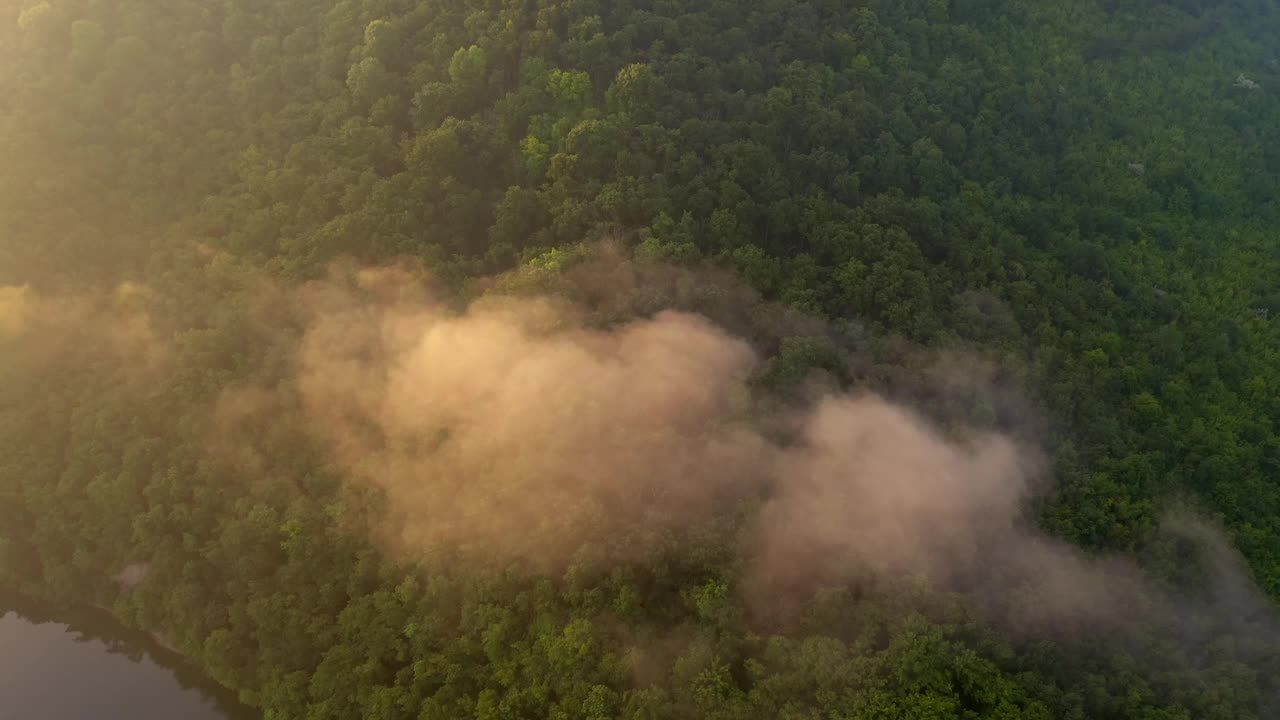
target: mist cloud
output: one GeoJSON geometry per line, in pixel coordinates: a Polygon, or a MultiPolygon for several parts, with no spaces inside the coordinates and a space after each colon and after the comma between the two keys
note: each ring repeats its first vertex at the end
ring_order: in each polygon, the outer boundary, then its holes
{"type": "Polygon", "coordinates": [[[312,315],[297,352],[293,385],[309,420],[345,471],[385,489],[401,526],[397,541],[411,545],[450,542],[522,559],[559,562],[585,542],[603,542],[622,525],[641,523],[665,527],[687,525],[715,512],[717,499],[730,499],[762,466],[769,448],[738,416],[746,407],[745,383],[757,360],[749,346],[695,315],[667,312],[608,331],[587,328],[575,308],[549,298],[491,298],[457,314],[412,292],[386,292],[389,285],[407,281],[384,273],[360,275],[357,289],[382,288],[383,298],[369,302],[333,286],[309,289],[302,301],[312,315]]]}
{"type": "Polygon", "coordinates": [[[0,286],[0,340],[6,340],[15,338],[24,332],[26,328],[29,311],[29,288],[25,286],[0,286]]]}
{"type": "Polygon", "coordinates": [[[837,583],[854,568],[923,576],[944,584],[951,578],[972,573],[983,560],[980,549],[988,538],[1012,532],[1039,466],[1032,453],[1003,436],[984,432],[962,440],[946,439],[913,413],[873,395],[825,398],[804,417],[802,443],[777,449],[773,493],[758,518],[760,575],[772,584],[789,585],[799,581],[837,583]]]}
{"type": "Polygon", "coordinates": [[[125,361],[134,369],[151,368],[163,360],[169,349],[156,333],[149,308],[151,293],[144,287],[130,283],[122,283],[108,290],[86,291],[67,294],[41,294],[26,286],[0,286],[0,342],[19,343],[29,358],[37,359],[78,353],[104,356],[125,361]]]}
{"type": "MultiPolygon", "coordinates": [[[[559,293],[490,294],[461,308],[434,295],[418,274],[400,267],[337,272],[327,279],[281,295],[300,321],[288,370],[278,385],[230,389],[222,399],[223,420],[290,409],[348,481],[373,484],[385,493],[390,514],[378,537],[396,551],[411,555],[446,547],[495,563],[522,561],[550,570],[565,568],[583,548],[605,547],[607,557],[639,559],[710,518],[742,512],[738,589],[748,604],[770,614],[819,590],[871,577],[915,579],[968,598],[995,620],[1026,633],[1123,633],[1138,617],[1173,627],[1186,617],[1203,618],[1195,642],[1232,625],[1231,607],[1266,608],[1214,532],[1187,523],[1215,552],[1231,592],[1191,606],[1157,589],[1126,558],[1091,558],[1040,531],[1025,512],[1048,476],[1045,458],[1026,436],[932,423],[922,413],[867,390],[831,391],[801,405],[762,402],[754,381],[765,366],[751,344],[697,313],[662,309],[626,322],[601,322],[599,305],[574,301],[559,293]]],[[[616,310],[646,291],[645,271],[619,267],[615,257],[576,288],[616,310]]],[[[990,362],[950,360],[941,393],[980,396],[999,383],[990,362]],[[967,367],[982,369],[968,386],[961,376],[967,367]]],[[[691,296],[689,286],[674,272],[659,293],[666,298],[691,296]]],[[[994,404],[1002,413],[1016,404],[998,387],[994,404]]]]}

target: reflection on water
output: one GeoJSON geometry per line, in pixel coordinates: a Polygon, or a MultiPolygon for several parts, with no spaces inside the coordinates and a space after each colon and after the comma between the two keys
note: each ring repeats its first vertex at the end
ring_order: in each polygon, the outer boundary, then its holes
{"type": "Polygon", "coordinates": [[[103,612],[89,610],[51,614],[50,609],[32,601],[0,592],[0,720],[238,720],[255,717],[249,710],[237,704],[227,692],[196,673],[178,657],[158,647],[147,635],[124,629],[103,612]]]}

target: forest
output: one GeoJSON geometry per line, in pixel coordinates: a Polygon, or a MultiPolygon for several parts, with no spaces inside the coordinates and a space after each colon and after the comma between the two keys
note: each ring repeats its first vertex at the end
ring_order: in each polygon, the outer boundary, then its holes
{"type": "Polygon", "coordinates": [[[1233,720],[1280,713],[1280,80],[1280,8],[1267,0],[176,0],[0,0],[0,585],[69,605],[104,605],[127,624],[162,636],[267,720],[607,719],[1233,720]]]}

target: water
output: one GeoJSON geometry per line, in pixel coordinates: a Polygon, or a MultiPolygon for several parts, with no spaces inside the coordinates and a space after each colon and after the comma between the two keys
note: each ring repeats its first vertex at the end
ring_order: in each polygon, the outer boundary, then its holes
{"type": "Polygon", "coordinates": [[[228,692],[197,673],[178,656],[158,646],[148,635],[123,628],[105,612],[89,610],[53,613],[38,603],[0,593],[0,720],[247,720],[256,716],[238,704],[228,692]]]}

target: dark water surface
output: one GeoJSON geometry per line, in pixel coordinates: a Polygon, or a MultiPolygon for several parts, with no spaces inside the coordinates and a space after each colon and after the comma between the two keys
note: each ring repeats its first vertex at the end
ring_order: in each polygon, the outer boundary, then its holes
{"type": "Polygon", "coordinates": [[[247,720],[258,716],[236,702],[233,695],[201,675],[177,655],[162,648],[147,635],[122,627],[104,611],[84,610],[67,611],[50,609],[38,602],[0,591],[0,720],[247,720]]]}

